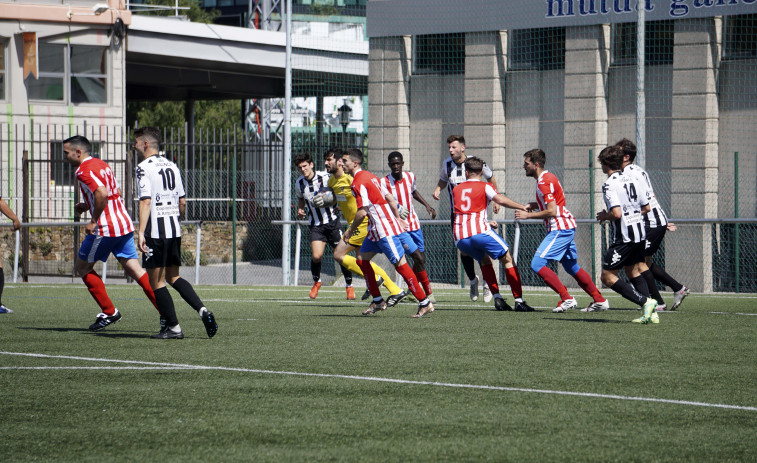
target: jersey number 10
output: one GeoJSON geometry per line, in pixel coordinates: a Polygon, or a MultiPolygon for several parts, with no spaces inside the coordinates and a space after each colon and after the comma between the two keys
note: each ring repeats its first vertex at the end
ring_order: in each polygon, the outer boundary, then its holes
{"type": "Polygon", "coordinates": [[[162,169],[157,172],[161,175],[163,183],[163,190],[174,190],[176,185],[175,174],[172,169],[162,169]]]}

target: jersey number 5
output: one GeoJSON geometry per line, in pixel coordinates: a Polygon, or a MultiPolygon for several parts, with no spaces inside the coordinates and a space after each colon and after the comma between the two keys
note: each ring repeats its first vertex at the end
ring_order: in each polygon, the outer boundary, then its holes
{"type": "Polygon", "coordinates": [[[472,191],[472,189],[470,188],[466,188],[461,191],[460,200],[461,198],[462,204],[459,208],[463,211],[469,211],[471,207],[471,199],[469,196],[472,191]]]}

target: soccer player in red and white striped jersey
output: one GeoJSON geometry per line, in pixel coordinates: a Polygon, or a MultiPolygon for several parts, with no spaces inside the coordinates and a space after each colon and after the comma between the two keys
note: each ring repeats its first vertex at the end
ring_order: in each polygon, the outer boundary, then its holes
{"type": "Polygon", "coordinates": [[[418,247],[406,232],[407,222],[401,218],[395,199],[381,184],[373,174],[362,169],[364,157],[360,149],[349,149],[341,160],[344,171],[353,176],[352,189],[358,208],[355,218],[343,238],[347,242],[365,217],[369,217],[368,233],[360,248],[357,263],[363,271],[369,291],[373,297],[373,302],[362,314],[369,315],[386,308],[386,304],[381,295],[370,261],[380,251],[387,257],[404,279],[413,295],[420,303],[415,317],[420,317],[435,310],[433,304],[429,301],[416,276],[404,257],[406,251],[412,254],[418,247]]]}
{"type": "Polygon", "coordinates": [[[453,205],[455,214],[453,229],[456,245],[460,251],[479,261],[482,270],[482,274],[494,297],[495,310],[512,310],[500,294],[496,275],[494,271],[491,259],[496,259],[504,264],[506,277],[515,300],[515,311],[534,311],[523,299],[521,279],[513,260],[506,241],[491,229],[486,211],[488,204],[492,201],[499,205],[514,209],[525,210],[526,207],[497,192],[492,184],[482,181],[484,161],[476,157],[468,157],[465,162],[466,175],[467,181],[459,184],[453,190],[453,205]]]}
{"type": "Polygon", "coordinates": [[[594,300],[584,311],[608,310],[609,304],[596,287],[588,273],[579,266],[575,237],[576,220],[566,207],[563,189],[557,177],[545,169],[546,155],[542,149],[534,149],[525,153],[523,166],[527,176],[537,179],[536,202],[528,204],[528,211],[515,211],[516,220],[543,219],[547,230],[546,236],[536,251],[531,263],[531,269],[542,278],[546,284],[560,295],[561,301],[553,310],[556,314],[577,307],[577,302],[569,293],[556,274],[547,265],[550,260],[556,260],[562,263],[564,268],[594,300]]]}
{"type": "Polygon", "coordinates": [[[76,175],[80,189],[84,197],[84,202],[76,204],[74,209],[77,216],[88,210],[92,218],[84,227],[86,235],[80,247],[75,264],[76,271],[82,278],[90,293],[101,309],[94,323],[88,328],[92,331],[99,331],[121,319],[121,315],[108,296],[102,279],[94,270],[95,262],[100,261],[105,262],[111,253],[115,255],[128,275],[140,285],[148,298],[157,309],[156,301],[147,274],[139,263],[134,240],[134,226],[121,198],[120,189],[111,169],[104,161],[91,157],[91,143],[85,137],[77,135],[63,141],[63,150],[67,161],[77,168],[76,175]]]}
{"type": "Polygon", "coordinates": [[[402,154],[396,150],[388,155],[388,163],[391,173],[381,179],[382,186],[395,197],[400,208],[400,215],[408,221],[408,233],[418,248],[411,256],[413,260],[413,269],[429,299],[433,302],[433,298],[429,279],[425,267],[425,242],[418,217],[413,204],[414,199],[418,201],[425,206],[427,212],[432,219],[436,218],[436,210],[430,206],[416,188],[416,177],[413,172],[403,171],[404,162],[402,154]]]}

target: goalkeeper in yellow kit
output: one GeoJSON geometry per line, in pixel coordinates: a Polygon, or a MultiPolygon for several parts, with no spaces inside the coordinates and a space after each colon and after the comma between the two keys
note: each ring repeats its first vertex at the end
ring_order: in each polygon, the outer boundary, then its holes
{"type": "MultiPolygon", "coordinates": [[[[333,192],[333,199],[322,193],[316,194],[313,199],[314,204],[319,208],[328,203],[330,199],[336,202],[349,226],[355,217],[357,210],[357,205],[351,189],[352,177],[344,172],[340,160],[343,154],[342,150],[338,148],[331,148],[324,153],[324,161],[326,169],[330,175],[328,186],[333,192]]],[[[368,219],[367,216],[347,241],[341,240],[334,250],[333,256],[342,266],[357,274],[363,276],[363,272],[357,264],[355,257],[348,254],[358,249],[367,235],[368,219]]],[[[375,264],[371,262],[374,272],[378,277],[377,282],[379,286],[383,285],[391,294],[386,301],[388,307],[394,306],[408,294],[390,280],[386,272],[375,264]]],[[[362,297],[363,301],[372,295],[367,290],[362,297]]]]}

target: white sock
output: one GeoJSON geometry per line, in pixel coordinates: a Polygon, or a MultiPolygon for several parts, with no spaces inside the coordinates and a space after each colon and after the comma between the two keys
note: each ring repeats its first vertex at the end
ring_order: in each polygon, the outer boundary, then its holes
{"type": "Polygon", "coordinates": [[[200,317],[204,316],[207,311],[208,311],[207,308],[203,307],[198,311],[198,313],[200,316],[200,317]]]}

